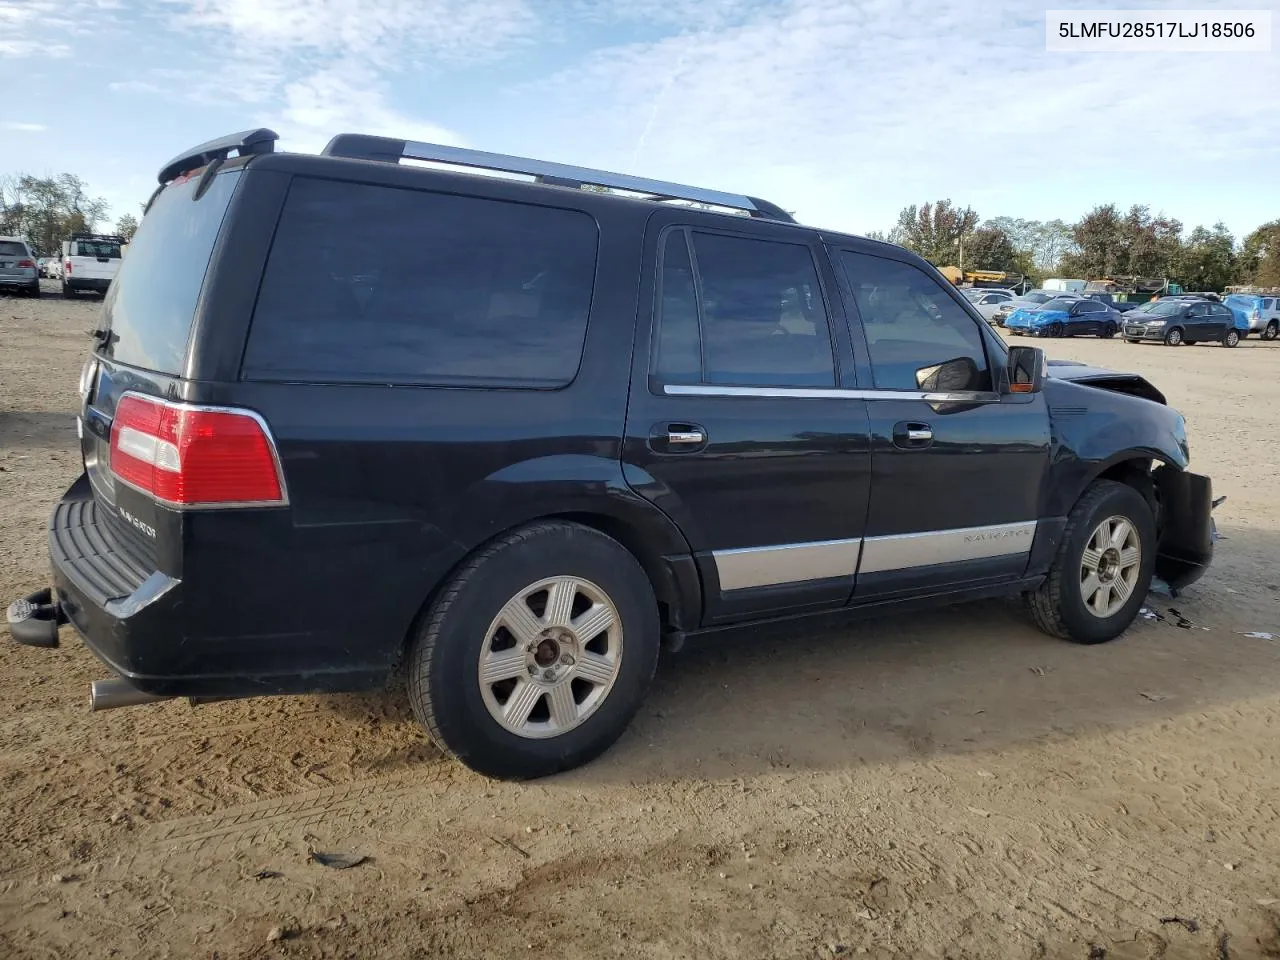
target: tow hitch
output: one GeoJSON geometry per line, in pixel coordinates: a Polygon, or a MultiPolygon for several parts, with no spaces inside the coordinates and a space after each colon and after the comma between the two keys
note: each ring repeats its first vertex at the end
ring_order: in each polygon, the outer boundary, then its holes
{"type": "Polygon", "coordinates": [[[54,648],[58,646],[58,628],[68,621],[58,601],[54,599],[52,588],[47,587],[11,603],[7,610],[7,620],[11,634],[18,643],[35,647],[54,648]]]}

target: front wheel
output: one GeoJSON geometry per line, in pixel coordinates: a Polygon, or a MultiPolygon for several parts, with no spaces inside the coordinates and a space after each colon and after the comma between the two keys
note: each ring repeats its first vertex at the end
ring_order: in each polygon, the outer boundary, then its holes
{"type": "Polygon", "coordinates": [[[1055,338],[1061,338],[1065,336],[1065,328],[1063,324],[1059,323],[1054,323],[1049,328],[1049,336],[1055,338]]]}
{"type": "Polygon", "coordinates": [[[1165,344],[1171,346],[1180,346],[1183,342],[1183,333],[1180,327],[1175,327],[1168,331],[1164,339],[1165,344]]]}
{"type": "Polygon", "coordinates": [[[546,521],[508,534],[477,553],[441,591],[413,642],[408,665],[409,698],[416,716],[439,746],[479,774],[502,779],[534,778],[576,767],[600,755],[618,739],[639,707],[656,669],[661,635],[656,600],[644,569],[624,547],[603,533],[577,524],[546,521]]]}
{"type": "Polygon", "coordinates": [[[1280,335],[1280,321],[1271,320],[1261,334],[1261,339],[1269,341],[1274,340],[1280,335]]]}
{"type": "Polygon", "coordinates": [[[1025,597],[1036,626],[1050,635],[1084,644],[1096,644],[1114,639],[1131,625],[1149,590],[1154,568],[1156,547],[1155,520],[1149,503],[1134,488],[1112,481],[1098,481],[1091,485],[1070,512],[1057,553],[1044,583],[1025,597]]]}
{"type": "Polygon", "coordinates": [[[1222,342],[1225,347],[1232,348],[1236,347],[1240,341],[1240,332],[1234,329],[1230,329],[1226,334],[1222,342]]]}
{"type": "Polygon", "coordinates": [[[1100,336],[1104,339],[1110,339],[1114,338],[1117,332],[1117,328],[1116,324],[1108,322],[1103,328],[1100,336]]]}

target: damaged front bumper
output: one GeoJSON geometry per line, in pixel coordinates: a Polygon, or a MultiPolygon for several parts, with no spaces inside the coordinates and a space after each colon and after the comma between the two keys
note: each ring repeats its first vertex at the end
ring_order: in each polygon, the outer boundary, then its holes
{"type": "Polygon", "coordinates": [[[1211,563],[1216,532],[1211,510],[1222,500],[1214,501],[1209,477],[1184,471],[1165,465],[1154,471],[1152,476],[1159,506],[1157,556],[1154,573],[1176,592],[1199,580],[1211,563]]]}

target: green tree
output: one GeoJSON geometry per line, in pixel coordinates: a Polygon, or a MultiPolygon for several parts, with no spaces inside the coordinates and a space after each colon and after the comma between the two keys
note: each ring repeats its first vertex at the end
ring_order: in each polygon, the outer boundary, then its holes
{"type": "Polygon", "coordinates": [[[1004,271],[1018,270],[1018,253],[1009,236],[1003,231],[993,226],[983,226],[973,232],[966,244],[965,255],[966,269],[1004,271]]]}
{"type": "Polygon", "coordinates": [[[1183,285],[1194,290],[1220,291],[1231,282],[1236,273],[1235,241],[1232,235],[1223,223],[1219,222],[1211,230],[1199,225],[1192,231],[1183,247],[1174,274],[1183,285]]]}
{"type": "Polygon", "coordinates": [[[32,244],[38,257],[58,255],[62,241],[72,233],[93,230],[105,217],[108,203],[103,199],[90,196],[85,182],[73,174],[65,173],[49,177],[38,177],[28,174],[16,174],[0,179],[0,233],[23,236],[32,244]]]}
{"type": "Polygon", "coordinates": [[[983,225],[1001,230],[1009,237],[1023,267],[1020,271],[1027,275],[1049,276],[1054,272],[1063,256],[1076,250],[1071,228],[1061,220],[1041,221],[1002,216],[988,219],[983,225]]]}
{"type": "Polygon", "coordinates": [[[138,228],[138,219],[132,214],[127,213],[120,216],[116,224],[115,233],[127,242],[132,239],[138,228]]]}
{"type": "Polygon", "coordinates": [[[1097,206],[1072,227],[1072,233],[1078,252],[1066,254],[1060,261],[1059,269],[1068,276],[1091,279],[1122,273],[1128,265],[1129,244],[1124,219],[1113,204],[1097,206]]]}
{"type": "Polygon", "coordinates": [[[901,210],[896,226],[890,235],[897,242],[914,251],[937,266],[959,264],[962,240],[966,242],[978,224],[978,214],[969,207],[957,208],[947,199],[919,206],[912,205],[901,210]]]}
{"type": "Polygon", "coordinates": [[[1262,225],[1245,237],[1237,260],[1236,279],[1242,283],[1263,286],[1280,286],[1280,218],[1262,225]]]}

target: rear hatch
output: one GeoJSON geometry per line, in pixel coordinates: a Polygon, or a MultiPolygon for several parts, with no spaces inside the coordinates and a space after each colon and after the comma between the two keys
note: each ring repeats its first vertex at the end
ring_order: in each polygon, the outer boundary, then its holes
{"type": "Polygon", "coordinates": [[[110,239],[92,240],[71,240],[69,259],[72,265],[72,276],[81,279],[103,279],[110,280],[116,277],[122,262],[121,245],[117,240],[110,239]]]}
{"type": "Polygon", "coordinates": [[[152,495],[122,479],[111,470],[112,428],[122,396],[127,392],[147,397],[175,399],[186,369],[188,342],[214,246],[241,174],[237,169],[218,173],[201,196],[195,201],[196,179],[188,178],[171,183],[155,198],[130,245],[130,253],[111,286],[100,315],[93,352],[82,371],[80,432],[83,458],[92,489],[97,523],[110,531],[136,560],[173,576],[180,576],[181,512],[160,506],[152,495]]]}
{"type": "Polygon", "coordinates": [[[22,242],[10,240],[0,240],[0,281],[29,281],[32,273],[30,268],[32,264],[29,252],[22,242]],[[24,268],[19,264],[27,264],[24,268]]]}

